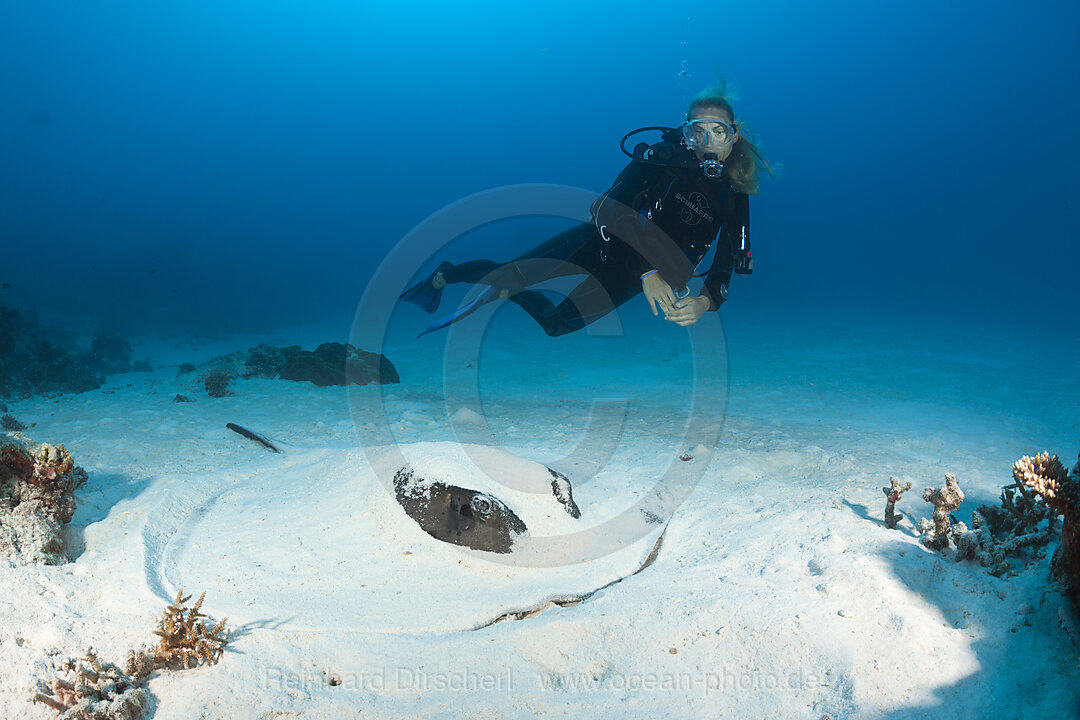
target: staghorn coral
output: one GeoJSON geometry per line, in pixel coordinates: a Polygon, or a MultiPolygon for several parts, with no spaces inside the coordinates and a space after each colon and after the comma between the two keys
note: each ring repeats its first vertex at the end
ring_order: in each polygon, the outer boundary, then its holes
{"type": "MultiPolygon", "coordinates": [[[[999,578],[1011,570],[1011,565],[1007,557],[1019,554],[1026,549],[1037,550],[1044,547],[1056,537],[1052,522],[1041,528],[1032,527],[1025,532],[1017,533],[1010,531],[1004,537],[995,533],[992,525],[980,511],[973,511],[972,516],[972,527],[970,531],[962,521],[951,528],[951,537],[957,549],[954,558],[957,562],[970,559],[989,569],[990,574],[999,578]]],[[[981,506],[979,510],[986,510],[989,506],[981,506]]]]}
{"type": "Polygon", "coordinates": [[[1032,531],[1044,520],[1048,520],[1052,526],[1056,514],[1039,495],[1020,480],[1014,480],[1013,484],[1003,487],[1001,495],[1001,503],[1000,507],[980,506],[979,511],[984,514],[995,535],[1021,535],[1032,531]]]}
{"type": "Polygon", "coordinates": [[[75,466],[71,455],[61,446],[43,444],[35,448],[24,435],[7,434],[0,437],[0,553],[20,563],[60,564],[64,562],[61,526],[71,521],[75,507],[74,490],[86,480],[86,472],[75,466]]]}
{"type": "Polygon", "coordinates": [[[895,513],[895,503],[899,500],[903,493],[912,487],[911,481],[903,484],[898,477],[890,477],[890,487],[881,488],[887,499],[884,516],[884,520],[888,528],[895,529],[902,517],[903,516],[895,513]]]}
{"type": "Polygon", "coordinates": [[[1018,479],[1014,470],[1014,483],[1002,489],[1000,506],[981,505],[972,515],[972,529],[968,530],[962,522],[952,529],[952,538],[957,548],[956,560],[973,559],[989,569],[992,575],[999,577],[1012,570],[1008,558],[1030,550],[1036,559],[1043,557],[1039,551],[1057,537],[1056,514],[1039,496],[1018,479]]]}
{"type": "Polygon", "coordinates": [[[183,596],[181,588],[172,604],[165,609],[155,634],[159,636],[159,643],[150,652],[156,667],[179,667],[188,668],[202,663],[215,664],[220,657],[228,641],[224,618],[212,627],[202,619],[208,617],[200,611],[205,595],[205,591],[191,609],[184,606],[191,596],[183,596]]]}
{"type": "Polygon", "coordinates": [[[138,720],[143,717],[150,700],[149,693],[141,686],[146,679],[139,680],[124,673],[116,665],[100,660],[92,648],[86,650],[83,659],[70,658],[60,665],[60,674],[48,682],[38,680],[38,691],[32,699],[57,710],[59,720],[138,720]]]}
{"type": "MultiPolygon", "coordinates": [[[[1044,453],[1034,458],[1024,457],[1013,468],[1014,483],[1003,488],[1000,507],[981,505],[972,515],[971,529],[963,522],[952,522],[949,515],[965,499],[952,474],[946,476],[946,485],[936,490],[927,487],[922,497],[935,505],[933,524],[923,518],[920,524],[924,544],[944,552],[952,544],[955,548],[955,561],[972,560],[989,569],[990,574],[1000,578],[1012,570],[1009,558],[1026,552],[1035,559],[1043,558],[1041,549],[1057,538],[1055,498],[1067,505],[1069,496],[1075,499],[1077,493],[1075,483],[1070,486],[1069,479],[1057,458],[1044,453]]],[[[1055,568],[1059,564],[1055,555],[1055,568]]]]}
{"type": "Polygon", "coordinates": [[[1062,500],[1076,504],[1076,487],[1070,484],[1068,474],[1057,456],[1050,456],[1048,452],[1042,452],[1033,457],[1024,456],[1013,465],[1013,476],[1016,482],[1032,489],[1046,500],[1062,500]]]}
{"type": "Polygon", "coordinates": [[[181,590],[172,604],[166,607],[155,634],[159,636],[158,646],[129,650],[123,672],[118,666],[100,660],[93,649],[88,649],[80,660],[68,659],[59,666],[60,674],[47,682],[39,679],[37,691],[32,700],[47,705],[57,711],[59,720],[140,720],[149,706],[151,697],[145,686],[154,670],[188,668],[202,663],[213,664],[219,659],[227,642],[224,618],[211,628],[202,619],[206,617],[200,610],[205,592],[191,609],[184,605],[191,597],[184,597],[181,590]]]}
{"type": "Polygon", "coordinates": [[[964,494],[958,484],[954,475],[950,473],[945,475],[945,485],[936,489],[928,487],[924,489],[923,500],[934,504],[933,521],[932,525],[923,519],[920,524],[922,535],[921,541],[929,547],[940,550],[949,546],[951,521],[948,515],[958,508],[964,499],[964,494]]]}
{"type": "Polygon", "coordinates": [[[1016,481],[1036,492],[1054,512],[1063,516],[1060,544],[1055,553],[1052,562],[1052,574],[1063,582],[1074,602],[1080,605],[1080,456],[1071,476],[1067,472],[1057,456],[1051,456],[1046,451],[1033,457],[1024,456],[1013,465],[1013,476],[1016,481]]]}

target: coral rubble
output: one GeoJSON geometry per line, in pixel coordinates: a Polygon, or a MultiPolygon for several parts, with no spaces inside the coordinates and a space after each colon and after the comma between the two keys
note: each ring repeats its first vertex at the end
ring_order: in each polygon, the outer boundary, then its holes
{"type": "Polygon", "coordinates": [[[32,700],[49,706],[58,712],[60,720],[140,720],[149,706],[150,695],[142,686],[143,682],[125,673],[117,666],[99,659],[93,649],[87,649],[82,659],[68,659],[59,667],[60,673],[48,682],[38,680],[38,691],[32,700]]]}
{"type": "Polygon", "coordinates": [[[1007,531],[1003,534],[995,533],[993,524],[986,519],[985,513],[990,507],[980,505],[980,511],[973,511],[971,530],[962,522],[956,524],[952,529],[952,539],[956,546],[955,561],[960,561],[970,559],[989,569],[990,574],[999,578],[1012,570],[1008,558],[1027,549],[1036,550],[1045,546],[1055,538],[1055,531],[1052,523],[1042,527],[1033,527],[1027,532],[1019,532],[1007,531]]]}
{"type": "Polygon", "coordinates": [[[45,444],[35,447],[25,436],[10,433],[0,435],[0,553],[20,563],[60,564],[66,561],[63,552],[62,525],[71,521],[75,507],[74,490],[86,480],[86,472],[75,466],[71,456],[63,447],[45,444]]]}
{"type": "Polygon", "coordinates": [[[69,659],[60,665],[58,674],[48,682],[39,679],[33,701],[47,705],[57,711],[59,720],[140,720],[150,705],[150,695],[145,686],[150,675],[157,669],[185,669],[205,663],[213,664],[218,661],[228,640],[224,618],[212,627],[204,620],[207,616],[200,611],[205,592],[191,608],[185,605],[191,596],[183,596],[182,589],[172,604],[166,607],[155,633],[160,638],[157,646],[131,650],[127,656],[124,669],[99,659],[93,649],[88,649],[82,659],[69,659]]]}

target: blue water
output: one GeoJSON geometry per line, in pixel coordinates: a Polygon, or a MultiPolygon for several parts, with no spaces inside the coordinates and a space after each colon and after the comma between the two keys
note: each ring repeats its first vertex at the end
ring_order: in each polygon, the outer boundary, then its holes
{"type": "MultiPolygon", "coordinates": [[[[1078,5],[1070,2],[830,3],[686,3],[678,11],[658,2],[416,4],[333,2],[308,4],[261,2],[6,4],[0,6],[0,228],[3,247],[0,302],[84,328],[214,334],[350,317],[379,262],[421,220],[468,194],[516,183],[561,183],[601,193],[625,163],[616,145],[623,132],[646,124],[678,124],[688,99],[721,71],[738,87],[736,110],[783,172],[751,202],[756,274],[735,279],[725,314],[750,306],[841,314],[854,309],[879,317],[1053,329],[1075,339],[1080,329],[1076,298],[1078,147],[1075,137],[1078,5]]],[[[508,259],[546,238],[558,221],[523,219],[467,235],[446,251],[448,259],[508,259]]],[[[416,258],[417,273],[434,266],[440,257],[416,258]]]]}
{"type": "MultiPolygon", "coordinates": [[[[245,0],[0,2],[0,302],[77,343],[108,329],[136,339],[135,359],[150,358],[153,372],[111,377],[103,391],[75,396],[4,399],[38,440],[65,444],[91,472],[75,524],[90,528],[89,578],[120,577],[108,548],[143,510],[168,501],[173,473],[227,474],[253,457],[222,426],[236,420],[302,447],[373,443],[388,429],[401,443],[468,438],[450,421],[474,399],[497,442],[557,457],[596,459],[609,441],[629,437],[642,461],[612,466],[634,484],[652,463],[708,442],[719,452],[698,496],[680,510],[660,560],[666,569],[608,605],[581,606],[592,630],[562,649],[570,623],[519,630],[489,656],[516,668],[600,660],[589,673],[664,669],[668,646],[686,641],[680,662],[738,667],[745,649],[756,672],[810,647],[804,666],[838,667],[832,687],[798,697],[830,701],[812,711],[856,718],[855,699],[873,708],[888,675],[914,691],[889,717],[925,716],[925,707],[1031,707],[1039,716],[1075,709],[1068,658],[1058,685],[1015,670],[1044,667],[1064,643],[1046,597],[1020,597],[1036,580],[976,581],[912,553],[838,547],[868,538],[890,475],[910,477],[920,489],[955,471],[968,493],[963,519],[981,502],[994,503],[1016,457],[1049,449],[1071,464],[1080,434],[1080,259],[1078,101],[1080,5],[1073,0],[846,1],[469,3],[245,0]],[[751,200],[754,275],[737,277],[708,339],[653,318],[639,297],[620,309],[626,332],[547,338],[518,307],[506,302],[444,333],[415,339],[431,318],[396,295],[443,260],[510,259],[585,216],[588,203],[546,214],[508,204],[455,216],[463,197],[525,183],[514,197],[533,201],[548,183],[602,193],[626,163],[617,141],[633,127],[679,124],[688,100],[719,72],[736,85],[738,118],[782,171],[751,200]],[[174,367],[274,339],[275,344],[341,342],[388,317],[383,349],[402,372],[402,383],[384,387],[386,420],[352,413],[338,390],[237,379],[230,398],[210,399],[196,374],[177,376],[174,367]],[[867,573],[861,608],[891,570],[905,582],[904,604],[940,605],[945,618],[976,613],[970,641],[916,612],[903,634],[891,607],[853,618],[851,639],[811,649],[816,634],[792,633],[792,606],[725,588],[779,558],[759,583],[809,589],[806,561],[832,532],[836,542],[820,551],[850,578],[867,573]],[[877,639],[912,637],[926,627],[914,658],[944,660],[951,681],[877,672],[877,639]],[[433,249],[416,247],[414,230],[435,215],[446,228],[433,249]],[[1023,600],[1039,607],[1034,628],[1021,624],[1012,610],[1023,600]],[[713,592],[736,609],[714,618],[713,592]],[[614,427],[585,432],[598,414],[614,427]]],[[[388,635],[365,657],[441,669],[488,650],[447,634],[439,640],[388,635]]],[[[310,658],[355,658],[353,639],[311,637],[290,650],[310,658]]],[[[263,685],[233,699],[257,707],[343,697],[288,698],[263,685]]],[[[808,619],[836,616],[844,585],[834,596],[803,594],[808,619]]],[[[404,695],[378,692],[362,698],[375,714],[402,714],[404,695]]],[[[633,700],[666,712],[694,701],[647,695],[633,700]]],[[[631,703],[613,695],[600,699],[622,717],[631,703]]],[[[61,641],[88,623],[64,621],[61,641]]],[[[349,391],[381,403],[373,385],[349,391]]],[[[466,290],[452,287],[443,305],[452,307],[466,290]]],[[[773,706],[799,712],[785,694],[773,706]]],[[[221,693],[207,685],[190,702],[221,693]]],[[[509,708],[502,693],[485,706],[509,708]]],[[[758,702],[742,693],[722,702],[758,702]]]]}

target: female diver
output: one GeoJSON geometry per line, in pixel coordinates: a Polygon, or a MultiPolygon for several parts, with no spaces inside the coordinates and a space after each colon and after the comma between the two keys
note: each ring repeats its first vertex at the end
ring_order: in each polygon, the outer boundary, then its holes
{"type": "Polygon", "coordinates": [[[621,147],[632,159],[609,190],[591,205],[592,221],[570,228],[509,262],[475,260],[457,264],[443,262],[429,277],[405,291],[400,297],[434,314],[446,283],[478,283],[488,286],[475,300],[427,328],[422,335],[456,322],[495,298],[507,298],[525,309],[550,337],[582,329],[642,291],[654,315],[663,309],[666,320],[685,326],[696,323],[706,311],[715,310],[727,299],[731,273],[750,274],[753,266],[749,244],[749,195],[758,191],[758,168],[770,169],[758,150],[741,132],[720,80],[692,99],[681,128],[643,127],[624,136],[621,147]],[[530,285],[566,275],[586,275],[558,306],[530,285]],[[691,296],[686,284],[714,242],[718,244],[700,294],[691,296]],[[626,138],[646,130],[662,130],[662,140],[652,146],[640,142],[631,154],[625,147],[626,138]]]}

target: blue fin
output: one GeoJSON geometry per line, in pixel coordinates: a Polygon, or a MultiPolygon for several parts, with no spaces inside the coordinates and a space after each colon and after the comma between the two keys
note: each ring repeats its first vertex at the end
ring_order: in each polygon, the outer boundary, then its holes
{"type": "Polygon", "coordinates": [[[421,337],[427,334],[448,326],[466,317],[476,311],[477,309],[498,297],[500,292],[499,288],[493,286],[489,286],[470,302],[462,306],[452,313],[441,318],[418,335],[417,337],[421,337]]]}
{"type": "Polygon", "coordinates": [[[442,262],[435,271],[424,280],[407,289],[399,296],[399,300],[413,303],[428,313],[434,313],[440,304],[442,293],[442,288],[436,290],[432,285],[432,280],[437,273],[443,272],[453,265],[449,262],[442,262]]]}

